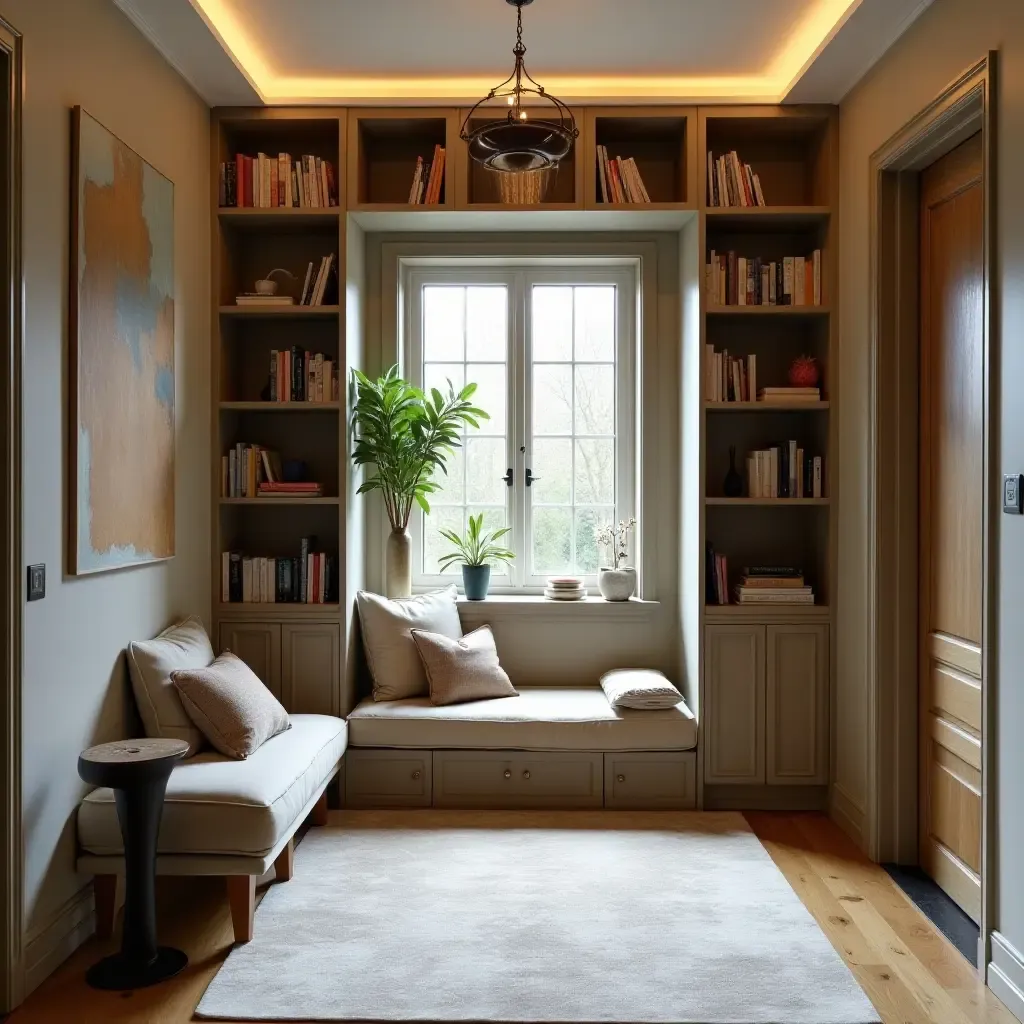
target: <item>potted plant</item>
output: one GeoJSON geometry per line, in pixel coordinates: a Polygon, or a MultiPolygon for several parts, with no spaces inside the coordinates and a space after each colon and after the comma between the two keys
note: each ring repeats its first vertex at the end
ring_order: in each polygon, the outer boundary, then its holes
{"type": "Polygon", "coordinates": [[[613,524],[595,528],[595,534],[598,544],[609,546],[612,552],[612,567],[599,567],[598,587],[606,601],[627,601],[636,590],[636,571],[634,567],[619,564],[628,556],[628,534],[636,525],[635,516],[629,519],[620,521],[617,526],[613,524]]]}
{"type": "Polygon", "coordinates": [[[479,427],[478,420],[490,418],[487,413],[473,405],[471,399],[478,386],[469,383],[457,393],[449,380],[447,396],[435,387],[429,396],[400,377],[396,365],[375,381],[353,368],[355,391],[353,422],[355,440],[352,458],[356,466],[373,465],[377,472],[359,486],[358,493],[380,490],[392,530],[387,542],[385,594],[391,599],[411,596],[411,544],[407,526],[415,503],[429,514],[428,496],[439,488],[432,478],[438,468],[447,475],[446,460],[460,445],[460,435],[464,425],[479,427]]]}
{"type": "Polygon", "coordinates": [[[439,558],[440,571],[444,572],[454,564],[461,563],[465,594],[468,600],[482,600],[487,597],[492,562],[511,563],[515,554],[496,543],[512,530],[508,526],[491,532],[483,530],[483,512],[475,516],[469,516],[469,528],[464,538],[452,531],[443,529],[438,532],[454,546],[455,550],[439,558]]]}

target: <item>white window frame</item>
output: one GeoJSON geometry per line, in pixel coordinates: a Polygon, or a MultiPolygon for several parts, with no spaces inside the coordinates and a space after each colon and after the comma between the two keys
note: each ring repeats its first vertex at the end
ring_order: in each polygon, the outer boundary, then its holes
{"type": "MultiPolygon", "coordinates": [[[[468,258],[462,257],[402,264],[400,289],[403,372],[419,387],[423,377],[422,322],[422,290],[425,285],[506,284],[509,296],[506,350],[507,466],[513,469],[513,485],[506,490],[506,520],[512,527],[511,541],[517,557],[507,575],[492,572],[491,593],[498,595],[535,595],[543,592],[547,576],[529,573],[532,554],[530,491],[525,485],[526,467],[534,468],[530,460],[531,388],[528,381],[532,366],[530,321],[532,285],[614,285],[616,289],[616,469],[614,519],[618,520],[641,514],[637,506],[637,461],[639,425],[636,400],[640,375],[639,349],[641,334],[638,318],[639,267],[636,260],[599,258],[521,259],[468,258]]],[[[413,585],[416,592],[456,583],[462,591],[461,577],[423,572],[423,516],[417,509],[410,524],[413,543],[413,585]]],[[[597,587],[595,574],[582,576],[586,587],[597,587]]],[[[639,564],[639,552],[631,545],[632,564],[639,564]]]]}

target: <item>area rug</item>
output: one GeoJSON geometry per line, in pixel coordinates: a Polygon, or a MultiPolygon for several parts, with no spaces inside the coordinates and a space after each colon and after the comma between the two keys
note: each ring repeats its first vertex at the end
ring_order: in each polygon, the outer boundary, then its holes
{"type": "Polygon", "coordinates": [[[739,814],[702,814],[700,813],[340,812],[329,827],[310,830],[296,852],[294,878],[271,887],[256,913],[254,941],[233,950],[201,1000],[197,1017],[252,1021],[483,1022],[569,1024],[873,1024],[880,1019],[854,978],[739,814]]]}

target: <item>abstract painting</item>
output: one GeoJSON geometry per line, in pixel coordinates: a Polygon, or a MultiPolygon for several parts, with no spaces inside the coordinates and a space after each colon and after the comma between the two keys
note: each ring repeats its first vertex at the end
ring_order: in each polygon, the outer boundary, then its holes
{"type": "Polygon", "coordinates": [[[175,555],[174,213],[174,184],[79,107],[73,110],[70,332],[69,573],[79,575],[155,562],[175,555]]]}

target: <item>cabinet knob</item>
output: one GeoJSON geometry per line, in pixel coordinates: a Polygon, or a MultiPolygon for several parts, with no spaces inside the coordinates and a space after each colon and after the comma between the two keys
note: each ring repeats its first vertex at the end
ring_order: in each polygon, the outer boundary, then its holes
{"type": "Polygon", "coordinates": [[[523,774],[523,778],[527,780],[529,780],[531,776],[531,774],[529,770],[524,770],[523,774]]]}
{"type": "Polygon", "coordinates": [[[421,777],[421,770],[415,770],[412,774],[412,779],[417,780],[421,777]]]}
{"type": "Polygon", "coordinates": [[[504,777],[507,779],[511,778],[512,774],[510,770],[506,769],[504,772],[504,777]]]}
{"type": "Polygon", "coordinates": [[[625,776],[622,774],[618,774],[616,777],[616,781],[622,784],[625,780],[625,776]]]}

